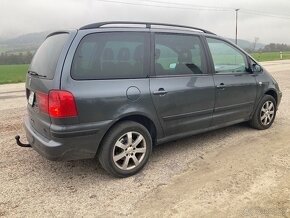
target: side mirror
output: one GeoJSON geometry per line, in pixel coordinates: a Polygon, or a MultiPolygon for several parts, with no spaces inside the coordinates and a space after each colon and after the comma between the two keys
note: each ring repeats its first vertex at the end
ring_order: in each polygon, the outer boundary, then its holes
{"type": "Polygon", "coordinates": [[[253,73],[257,73],[262,72],[262,67],[258,64],[253,64],[252,67],[252,71],[253,73]]]}

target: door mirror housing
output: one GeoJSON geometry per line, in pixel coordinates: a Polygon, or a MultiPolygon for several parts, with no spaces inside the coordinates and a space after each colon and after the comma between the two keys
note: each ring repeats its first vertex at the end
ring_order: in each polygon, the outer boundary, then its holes
{"type": "Polygon", "coordinates": [[[252,65],[252,72],[255,73],[259,73],[263,71],[262,67],[258,64],[256,64],[256,63],[252,65]]]}

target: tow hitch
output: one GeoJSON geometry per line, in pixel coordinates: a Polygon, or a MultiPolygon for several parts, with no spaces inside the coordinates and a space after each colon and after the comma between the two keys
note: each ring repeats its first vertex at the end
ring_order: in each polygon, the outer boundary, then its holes
{"type": "Polygon", "coordinates": [[[21,147],[31,147],[31,145],[29,144],[24,144],[20,142],[20,136],[18,135],[16,136],[15,137],[17,145],[19,145],[21,147]]]}

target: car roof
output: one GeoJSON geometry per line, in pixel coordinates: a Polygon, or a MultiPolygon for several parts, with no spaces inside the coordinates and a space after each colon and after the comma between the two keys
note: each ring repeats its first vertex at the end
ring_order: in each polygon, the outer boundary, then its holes
{"type": "Polygon", "coordinates": [[[155,29],[154,26],[159,28],[159,30],[161,26],[163,30],[166,30],[173,31],[175,27],[176,28],[186,30],[184,29],[189,30],[199,33],[204,33],[210,35],[217,35],[207,30],[200,28],[182,25],[172,24],[162,23],[142,22],[122,21],[112,21],[108,22],[103,22],[95,23],[83,26],[78,30],[86,30],[93,29],[104,28],[117,27],[115,26],[128,29],[128,25],[132,27],[132,25],[141,25],[146,26],[142,28],[151,29],[155,29]]]}

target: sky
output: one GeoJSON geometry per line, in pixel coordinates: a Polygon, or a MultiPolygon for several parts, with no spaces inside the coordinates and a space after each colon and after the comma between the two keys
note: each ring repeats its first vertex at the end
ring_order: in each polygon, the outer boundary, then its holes
{"type": "Polygon", "coordinates": [[[231,38],[235,38],[235,8],[239,8],[238,19],[238,38],[253,41],[255,37],[259,37],[259,42],[264,43],[286,43],[290,44],[290,0],[204,0],[200,1],[188,0],[183,0],[179,1],[175,0],[0,0],[0,38],[11,38],[28,33],[57,30],[62,29],[78,28],[82,26],[90,23],[114,20],[144,21],[170,23],[193,26],[207,29],[219,35],[231,38]]]}

